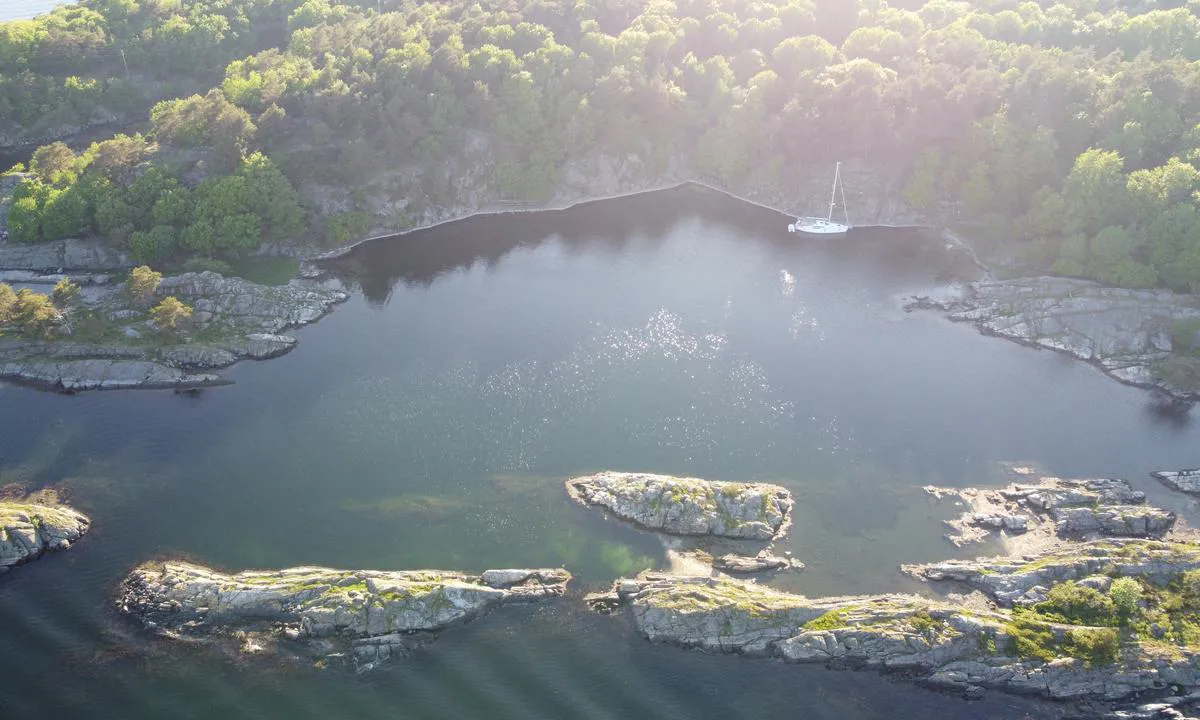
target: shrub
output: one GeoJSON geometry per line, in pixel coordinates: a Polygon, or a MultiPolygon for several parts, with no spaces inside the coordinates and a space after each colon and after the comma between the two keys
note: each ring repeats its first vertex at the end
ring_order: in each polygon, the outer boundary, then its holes
{"type": "Polygon", "coordinates": [[[151,317],[160,331],[165,332],[176,330],[181,323],[190,319],[194,310],[173,296],[169,296],[150,311],[151,317]]]}
{"type": "Polygon", "coordinates": [[[134,261],[146,264],[167,262],[174,254],[177,247],[177,234],[174,227],[167,225],[157,225],[147,232],[135,231],[129,236],[129,246],[131,255],[134,261]]]}
{"type": "Polygon", "coordinates": [[[72,305],[78,300],[81,290],[79,285],[71,281],[69,277],[64,277],[55,285],[51,295],[51,299],[54,305],[60,309],[64,309],[72,305]]]}
{"type": "Polygon", "coordinates": [[[1045,623],[1023,617],[1014,617],[1013,621],[1005,625],[1005,630],[1012,640],[1012,650],[1019,656],[1023,658],[1051,661],[1057,656],[1055,643],[1053,634],[1045,623]]]}
{"type": "Polygon", "coordinates": [[[1164,609],[1171,613],[1189,614],[1200,613],[1200,570],[1192,570],[1182,574],[1172,584],[1171,588],[1174,592],[1169,596],[1167,601],[1164,605],[1164,609]]]}
{"type": "Polygon", "coordinates": [[[17,295],[10,285],[4,283],[0,283],[0,328],[12,323],[14,319],[17,300],[17,295]]]}
{"type": "Polygon", "coordinates": [[[27,288],[23,288],[16,295],[15,315],[14,319],[24,332],[31,335],[48,335],[58,321],[60,314],[48,295],[37,293],[27,288]]]}
{"type": "Polygon", "coordinates": [[[943,627],[945,622],[933,617],[928,611],[922,610],[913,614],[909,619],[911,627],[917,632],[922,634],[943,627]]]}
{"type": "Polygon", "coordinates": [[[130,295],[134,301],[142,305],[149,305],[162,279],[162,274],[152,270],[149,266],[143,265],[135,268],[131,271],[127,286],[130,295]]]}
{"type": "Polygon", "coordinates": [[[1037,604],[1034,608],[1038,613],[1050,619],[1072,624],[1099,626],[1110,626],[1118,624],[1112,599],[1092,588],[1078,585],[1072,581],[1053,586],[1046,601],[1037,604]]]}
{"type": "Polygon", "coordinates": [[[1090,665],[1104,665],[1116,662],[1118,655],[1120,644],[1117,630],[1110,628],[1073,628],[1068,632],[1064,650],[1073,657],[1085,660],[1090,665]]]}
{"type": "Polygon", "coordinates": [[[806,623],[804,627],[807,630],[814,630],[818,631],[835,629],[844,627],[848,624],[842,611],[838,610],[832,610],[806,623]]]}
{"type": "Polygon", "coordinates": [[[1112,602],[1115,610],[1124,623],[1138,610],[1138,605],[1142,598],[1142,588],[1136,579],[1126,577],[1114,579],[1108,591],[1108,597],[1112,602]]]}

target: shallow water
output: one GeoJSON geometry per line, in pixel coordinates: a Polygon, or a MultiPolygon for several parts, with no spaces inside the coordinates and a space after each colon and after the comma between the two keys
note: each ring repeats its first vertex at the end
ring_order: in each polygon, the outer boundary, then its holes
{"type": "Polygon", "coordinates": [[[809,569],[775,583],[808,594],[871,592],[912,587],[896,571],[897,564],[953,556],[940,523],[952,510],[928,500],[919,486],[1001,483],[1009,463],[1067,476],[1121,475],[1160,498],[1149,469],[1195,465],[1200,433],[1188,420],[1155,415],[1145,392],[1116,384],[1085,364],[990,338],[931,314],[903,312],[898,297],[940,285],[967,265],[939,241],[916,232],[859,232],[844,240],[804,240],[782,233],[784,219],[708,192],[680,190],[537,215],[481,217],[365,247],[336,268],[355,296],[315,326],[299,330],[299,349],[276,361],[238,365],[227,374],[236,384],[190,398],[166,392],[105,393],[66,397],[0,384],[0,482],[58,487],[95,520],[94,531],[77,547],[0,577],[0,717],[471,717],[739,717],[886,718],[902,711],[913,718],[1050,716],[1046,707],[996,695],[981,706],[864,673],[842,673],[651,646],[634,635],[623,618],[588,615],[577,597],[540,607],[509,608],[450,632],[412,657],[365,676],[227,657],[214,650],[152,640],[110,609],[116,586],[133,563],[178,554],[227,569],[314,564],[359,568],[566,566],[578,575],[577,594],[666,558],[661,539],[570,504],[561,486],[564,477],[609,468],[785,483],[798,497],[796,524],[779,549],[792,551],[809,569]]]}

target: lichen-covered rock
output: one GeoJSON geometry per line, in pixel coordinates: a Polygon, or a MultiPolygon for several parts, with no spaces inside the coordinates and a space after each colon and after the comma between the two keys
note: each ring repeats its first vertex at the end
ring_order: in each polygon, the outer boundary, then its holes
{"type": "Polygon", "coordinates": [[[1113,537],[1162,537],[1172,529],[1176,520],[1175,513],[1143,505],[1114,505],[1110,506],[1056,508],[1051,512],[1060,536],[1084,536],[1096,534],[1113,537]]]}
{"type": "Polygon", "coordinates": [[[67,549],[88,531],[90,524],[89,518],[71,508],[19,502],[0,502],[0,575],[15,566],[36,559],[48,551],[67,549]]]}
{"type": "Polygon", "coordinates": [[[1166,583],[1184,572],[1200,568],[1200,546],[1185,543],[1150,540],[1136,540],[1112,538],[1058,547],[1040,555],[1018,558],[1003,557],[968,560],[949,560],[937,563],[903,566],[905,572],[923,580],[960,582],[982,591],[1000,605],[1028,604],[1038,599],[1038,593],[1030,593],[1037,587],[1047,588],[1062,582],[1086,578],[1100,574],[1139,577],[1156,584],[1166,583]]]}
{"type": "Polygon", "coordinates": [[[1102,478],[1079,479],[1043,478],[1039,484],[1014,484],[999,491],[1003,497],[1035,512],[1048,512],[1057,508],[1105,505],[1137,505],[1145,502],[1145,494],[1132,488],[1126,480],[1102,478]]]}
{"type": "Polygon", "coordinates": [[[310,567],[229,575],[189,563],[169,562],[140,565],[125,579],[117,604],[121,610],[143,621],[147,626],[172,635],[230,636],[234,633],[258,632],[308,648],[313,655],[331,655],[349,650],[359,670],[368,669],[410,643],[409,634],[433,632],[478,616],[506,602],[538,600],[563,595],[571,574],[560,569],[490,571],[480,576],[448,571],[349,571],[310,567]]]}
{"type": "Polygon", "coordinates": [[[1151,476],[1168,486],[1176,490],[1190,494],[1200,495],[1200,468],[1175,471],[1162,471],[1152,472],[1151,476]]]}
{"type": "Polygon", "coordinates": [[[211,314],[210,322],[241,328],[249,335],[259,333],[273,334],[290,327],[300,326],[314,322],[328,312],[332,306],[349,298],[344,291],[327,288],[315,282],[298,280],[283,286],[260,285],[237,277],[225,277],[212,271],[182,274],[163,278],[156,293],[158,297],[174,296],[193,306],[195,311],[211,314]]]}
{"type": "MultiPolygon", "coordinates": [[[[1049,661],[1019,657],[1012,629],[1013,614],[1005,610],[972,610],[916,596],[898,595],[828,598],[806,598],[727,578],[675,576],[647,572],[634,579],[619,580],[612,593],[592,598],[602,608],[617,602],[629,608],[639,631],[651,641],[756,656],[770,656],[797,663],[820,663],[831,667],[899,672],[924,684],[978,698],[982,687],[1060,700],[1117,701],[1173,686],[1188,691],[1200,686],[1200,656],[1186,647],[1165,648],[1130,638],[1114,661],[1097,664],[1064,654],[1049,661]]],[[[1049,623],[1044,627],[1055,643],[1063,643],[1079,627],[1049,623]]]]}
{"type": "Polygon", "coordinates": [[[736,483],[640,473],[604,472],[568,480],[566,486],[571,497],[582,504],[603,507],[616,516],[650,529],[680,535],[706,535],[763,541],[781,537],[788,529],[793,501],[790,491],[780,486],[761,483],[736,483]]]}

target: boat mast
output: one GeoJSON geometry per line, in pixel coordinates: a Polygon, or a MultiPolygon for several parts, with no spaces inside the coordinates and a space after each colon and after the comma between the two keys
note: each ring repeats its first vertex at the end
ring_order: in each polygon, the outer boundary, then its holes
{"type": "Polygon", "coordinates": [[[827,220],[832,223],[832,217],[836,204],[838,182],[840,175],[840,160],[835,167],[835,176],[831,190],[831,200],[829,212],[827,220]]]}
{"type": "MultiPolygon", "coordinates": [[[[850,226],[848,212],[848,207],[845,200],[844,183],[840,181],[840,171],[838,174],[838,183],[844,215],[845,225],[848,229],[850,226]]],[[[839,171],[840,169],[840,162],[839,164],[839,171]]]]}

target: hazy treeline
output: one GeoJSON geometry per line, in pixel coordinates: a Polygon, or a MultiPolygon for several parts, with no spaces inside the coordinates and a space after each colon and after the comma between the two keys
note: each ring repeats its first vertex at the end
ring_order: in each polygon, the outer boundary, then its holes
{"type": "MultiPolygon", "coordinates": [[[[764,184],[787,188],[806,168],[852,157],[903,171],[908,203],[939,213],[952,204],[1029,266],[1121,284],[1200,291],[1200,1],[1118,2],[1108,0],[884,2],[880,0],[543,0],[532,2],[388,2],[339,3],[328,0],[260,0],[182,3],[172,0],[92,0],[30,23],[10,23],[0,28],[0,74],[39,83],[97,83],[96,103],[128,82],[112,48],[125,48],[130,67],[165,78],[217,72],[212,93],[156,106],[149,137],[120,141],[139,144],[120,171],[88,186],[70,223],[46,214],[64,203],[52,198],[105,173],[77,157],[70,173],[38,167],[40,188],[22,190],[36,240],[85,225],[130,243],[146,257],[230,256],[245,252],[259,239],[284,240],[304,225],[287,180],[332,179],[350,188],[372,183],[390,169],[416,163],[428,167],[421,192],[433,203],[453,203],[455,189],[439,161],[485,139],[493,154],[492,182],[506,196],[534,199],[550,195],[566,160],[592,150],[637,154],[654,174],[676,156],[733,188],[764,184]],[[72,42],[97,49],[94,67],[55,68],[54,59],[72,42]],[[138,192],[147,158],[165,177],[151,203],[138,192]],[[114,194],[138,210],[131,219],[101,210],[114,194]],[[32,33],[40,40],[22,43],[4,39],[32,33]]],[[[351,236],[362,222],[351,213],[329,219],[334,235],[351,236]]]]}

